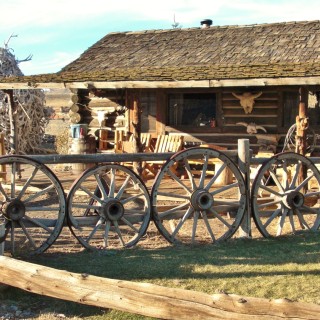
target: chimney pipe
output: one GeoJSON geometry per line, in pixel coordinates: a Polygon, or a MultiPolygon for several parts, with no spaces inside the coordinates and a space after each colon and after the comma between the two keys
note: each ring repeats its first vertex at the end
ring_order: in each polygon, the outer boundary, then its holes
{"type": "Polygon", "coordinates": [[[201,21],[201,27],[204,28],[210,28],[210,27],[212,24],[212,20],[210,19],[205,19],[201,21]]]}

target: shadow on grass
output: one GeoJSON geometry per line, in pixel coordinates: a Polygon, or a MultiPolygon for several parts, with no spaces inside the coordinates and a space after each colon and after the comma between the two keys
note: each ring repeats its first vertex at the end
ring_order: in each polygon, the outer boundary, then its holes
{"type": "MultiPolygon", "coordinates": [[[[291,264],[298,265],[316,264],[320,263],[320,232],[304,232],[296,235],[280,237],[275,239],[232,239],[219,245],[191,246],[178,245],[156,249],[144,249],[139,247],[115,251],[83,251],[75,253],[48,253],[23,259],[34,263],[78,273],[85,273],[102,277],[126,280],[150,282],[162,279],[173,280],[196,279],[233,278],[250,278],[260,276],[305,275],[319,274],[320,268],[300,270],[278,268],[274,270],[268,266],[279,266],[291,264]],[[208,272],[197,272],[193,266],[209,267],[208,272]],[[213,273],[212,267],[217,267],[213,273]]],[[[99,315],[104,312],[98,308],[83,306],[73,303],[58,302],[54,299],[40,297],[50,304],[52,309],[58,303],[59,307],[59,312],[74,316],[88,316],[99,315]]],[[[9,299],[13,297],[19,292],[20,299],[24,300],[28,294],[16,289],[10,289],[5,298],[9,299]]]]}
{"type": "Polygon", "coordinates": [[[83,250],[76,253],[45,253],[39,256],[27,257],[28,261],[59,269],[64,269],[72,272],[93,274],[98,276],[130,280],[149,279],[162,277],[171,278],[181,278],[190,276],[187,265],[209,265],[224,266],[237,264],[256,265],[278,265],[292,263],[299,264],[320,263],[320,232],[305,232],[294,235],[268,239],[261,238],[257,239],[231,239],[218,245],[198,245],[194,246],[178,245],[156,249],[145,249],[137,247],[129,249],[102,251],[89,251],[83,250]]]}

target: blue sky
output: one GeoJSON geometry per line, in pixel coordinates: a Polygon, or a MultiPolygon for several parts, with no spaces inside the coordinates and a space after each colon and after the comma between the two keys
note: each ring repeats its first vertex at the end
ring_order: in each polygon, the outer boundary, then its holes
{"type": "Polygon", "coordinates": [[[75,59],[84,51],[108,33],[113,32],[171,28],[175,19],[183,28],[200,27],[200,21],[206,18],[212,19],[214,25],[237,25],[291,21],[314,20],[320,19],[320,0],[310,0],[306,1],[296,0],[163,0],[159,1],[145,0],[119,0],[115,1],[107,0],[0,0],[1,21],[0,26],[0,46],[3,47],[12,34],[17,36],[10,39],[9,46],[17,59],[21,60],[32,54],[32,61],[20,63],[21,70],[25,75],[57,72],[63,67],[75,59]]]}

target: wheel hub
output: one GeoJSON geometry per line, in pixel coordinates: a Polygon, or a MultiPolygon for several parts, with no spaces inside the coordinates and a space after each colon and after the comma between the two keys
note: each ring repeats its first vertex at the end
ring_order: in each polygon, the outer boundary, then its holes
{"type": "Polygon", "coordinates": [[[214,201],[213,196],[207,191],[203,189],[199,189],[199,190],[194,191],[191,197],[191,203],[194,209],[199,210],[206,210],[213,206],[214,201]]]}
{"type": "Polygon", "coordinates": [[[297,191],[292,190],[285,194],[283,201],[286,207],[290,209],[300,208],[304,203],[304,195],[301,193],[297,191]]]}
{"type": "Polygon", "coordinates": [[[5,217],[10,220],[17,221],[21,219],[25,216],[26,209],[24,204],[21,200],[15,199],[14,200],[4,203],[2,207],[2,211],[5,217]]]}
{"type": "Polygon", "coordinates": [[[116,221],[120,219],[124,214],[124,208],[121,202],[115,199],[111,199],[102,206],[102,213],[105,217],[107,219],[112,221],[116,221]]]}

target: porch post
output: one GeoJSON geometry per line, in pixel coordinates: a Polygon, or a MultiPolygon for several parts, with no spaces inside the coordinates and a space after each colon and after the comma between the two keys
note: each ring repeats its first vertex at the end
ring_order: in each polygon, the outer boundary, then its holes
{"type": "Polygon", "coordinates": [[[306,135],[307,137],[306,130],[308,129],[309,123],[309,119],[307,116],[307,109],[308,105],[307,104],[308,92],[305,87],[301,87],[299,90],[299,113],[296,117],[296,141],[295,152],[304,155],[306,154],[307,147],[306,144],[306,135]]]}
{"type": "Polygon", "coordinates": [[[251,213],[250,190],[250,148],[249,139],[238,139],[238,165],[241,172],[243,176],[245,182],[246,192],[247,193],[246,198],[246,209],[244,215],[244,217],[239,229],[239,236],[245,238],[252,238],[251,219],[251,213]]]}
{"type": "MultiPolygon", "coordinates": [[[[133,152],[135,153],[139,153],[143,151],[142,149],[141,140],[141,118],[140,116],[141,114],[138,102],[136,97],[135,96],[133,103],[133,118],[132,122],[133,130],[133,152]]],[[[136,162],[132,165],[134,165],[134,170],[140,177],[142,173],[142,166],[141,162],[136,162]]]]}

